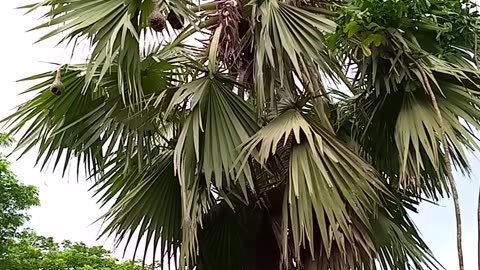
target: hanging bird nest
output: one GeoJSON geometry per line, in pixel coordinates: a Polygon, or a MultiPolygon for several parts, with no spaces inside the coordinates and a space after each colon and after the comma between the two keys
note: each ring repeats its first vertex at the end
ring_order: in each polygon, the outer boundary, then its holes
{"type": "Polygon", "coordinates": [[[185,21],[183,17],[177,14],[174,11],[170,11],[168,15],[167,14],[167,19],[173,29],[179,30],[183,28],[184,24],[184,20],[185,21]]]}
{"type": "Polygon", "coordinates": [[[157,6],[150,15],[149,18],[149,26],[157,32],[162,32],[166,27],[166,20],[163,14],[161,9],[157,6]]]}
{"type": "Polygon", "coordinates": [[[50,87],[50,91],[54,94],[58,96],[61,95],[64,89],[64,86],[61,79],[61,69],[59,68],[56,73],[56,76],[51,86],[50,87]]]}

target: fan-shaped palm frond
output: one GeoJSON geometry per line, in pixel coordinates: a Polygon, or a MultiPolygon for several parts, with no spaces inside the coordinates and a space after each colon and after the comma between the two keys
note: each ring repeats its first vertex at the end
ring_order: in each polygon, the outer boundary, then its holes
{"type": "Polygon", "coordinates": [[[244,101],[238,98],[231,90],[233,86],[232,82],[224,78],[218,77],[211,78],[203,77],[192,82],[180,88],[178,92],[173,96],[170,107],[186,102],[191,95],[191,115],[187,118],[179,138],[179,142],[176,151],[176,165],[181,181],[189,179],[188,175],[194,175],[196,169],[185,165],[188,159],[193,159],[195,163],[200,164],[209,186],[213,177],[215,181],[215,186],[220,189],[225,185],[230,189],[230,181],[235,178],[235,172],[240,173],[239,182],[245,194],[247,183],[253,190],[252,176],[248,168],[241,172],[233,166],[239,151],[235,149],[244,142],[256,131],[257,127],[252,108],[244,101]],[[187,152],[195,154],[188,157],[187,152]],[[193,142],[186,144],[187,140],[193,142]]]}
{"type": "MultiPolygon", "coordinates": [[[[332,260],[331,265],[350,267],[360,262],[370,265],[373,255],[373,244],[369,238],[365,236],[365,232],[371,229],[368,217],[376,212],[377,207],[381,204],[380,193],[388,194],[374,170],[346,147],[332,134],[317,124],[312,124],[300,112],[291,109],[284,112],[253,136],[245,146],[243,152],[246,156],[251,155],[255,156],[259,163],[264,165],[280,144],[286,145],[287,141],[292,140],[291,152],[289,158],[289,175],[287,179],[287,189],[284,201],[289,205],[284,207],[284,227],[284,241],[287,241],[286,234],[291,235],[297,260],[300,261],[300,246],[308,244],[313,255],[315,253],[314,242],[315,244],[314,227],[318,227],[327,261],[332,260]],[[331,251],[338,248],[337,258],[330,258],[331,251]],[[346,251],[351,249],[360,251],[353,254],[346,251]],[[352,219],[359,219],[357,224],[352,219]],[[354,189],[354,193],[348,192],[354,189]],[[354,256],[348,258],[343,256],[354,256]],[[362,258],[357,257],[358,253],[362,258]]],[[[288,263],[289,259],[284,257],[284,263],[288,263]]]]}
{"type": "MultiPolygon", "coordinates": [[[[72,1],[47,0],[37,4],[29,5],[30,11],[50,6],[50,10],[44,16],[48,21],[32,29],[33,30],[58,26],[40,38],[40,41],[65,33],[60,42],[66,41],[75,43],[79,40],[87,40],[93,48],[87,70],[86,82],[83,87],[87,87],[96,80],[94,86],[98,87],[99,82],[109,73],[112,67],[116,67],[118,90],[126,104],[132,107],[141,106],[144,93],[141,81],[141,73],[140,36],[147,25],[148,18],[155,5],[154,1],[150,0],[145,1],[103,0],[72,1]]],[[[192,18],[193,12],[189,10],[189,2],[181,0],[171,1],[164,9],[171,9],[186,18],[192,18]]]]}
{"type": "Polygon", "coordinates": [[[403,194],[392,190],[392,192],[395,196],[394,198],[385,200],[385,206],[372,221],[372,226],[375,233],[372,236],[377,247],[377,259],[380,269],[400,269],[405,270],[414,268],[415,269],[441,269],[440,265],[434,258],[432,253],[422,239],[415,225],[409,216],[408,211],[417,212],[416,206],[418,203],[414,200],[403,194]]]}
{"type": "MultiPolygon", "coordinates": [[[[103,161],[99,137],[101,128],[99,124],[105,116],[111,114],[119,105],[118,100],[112,99],[106,102],[107,90],[111,85],[110,81],[104,80],[101,88],[88,88],[87,91],[83,91],[85,80],[85,66],[73,66],[59,71],[63,73],[62,79],[65,89],[60,97],[49,92],[49,87],[53,81],[53,74],[45,73],[25,79],[28,80],[44,80],[31,88],[26,92],[40,92],[34,99],[23,104],[19,107],[18,111],[5,120],[10,121],[11,132],[19,132],[27,123],[32,122],[17,145],[17,149],[24,148],[26,152],[36,146],[41,141],[37,162],[43,157],[42,169],[57,151],[54,168],[55,168],[65,152],[65,160],[69,161],[70,157],[83,156],[89,170],[97,168],[102,165],[103,161]],[[80,125],[83,121],[84,125],[80,125]]],[[[66,171],[67,162],[64,169],[66,171]]]]}
{"type": "MultiPolygon", "coordinates": [[[[267,105],[274,106],[276,99],[271,97],[275,95],[275,80],[279,79],[281,85],[292,85],[294,79],[291,79],[292,73],[296,73],[297,78],[303,80],[302,75],[307,75],[308,80],[312,82],[312,78],[307,71],[307,66],[312,65],[312,61],[322,67],[322,71],[334,77],[332,73],[336,65],[329,56],[322,48],[324,34],[334,31],[335,23],[321,15],[274,0],[261,1],[252,7],[252,15],[255,22],[255,42],[259,42],[255,48],[255,91],[258,113],[263,114],[267,105]]],[[[310,82],[302,81],[305,85],[310,82]]]]}
{"type": "Polygon", "coordinates": [[[17,145],[17,149],[23,149],[27,151],[42,142],[37,162],[43,159],[42,169],[56,153],[54,170],[61,159],[65,160],[63,171],[65,173],[71,157],[79,157],[83,156],[89,172],[100,170],[105,160],[116,147],[123,146],[131,152],[137,151],[141,154],[148,151],[152,144],[166,143],[163,137],[155,135],[158,131],[165,132],[165,126],[160,123],[161,114],[155,109],[163,104],[158,100],[166,95],[167,90],[175,86],[188,76],[192,63],[188,55],[188,50],[180,49],[169,50],[169,54],[159,51],[144,58],[140,65],[142,72],[142,82],[145,90],[144,103],[153,105],[139,113],[132,113],[124,104],[118,92],[117,76],[115,72],[101,78],[99,73],[95,74],[94,81],[99,86],[84,88],[87,83],[87,65],[68,66],[61,69],[64,91],[60,96],[56,96],[48,90],[54,79],[52,73],[43,73],[23,80],[27,81],[42,80],[25,92],[38,92],[35,98],[19,106],[18,111],[2,121],[9,122],[11,132],[21,132],[28,121],[32,123],[17,145]]]}
{"type": "MultiPolygon", "coordinates": [[[[234,164],[239,152],[237,148],[253,134],[257,128],[253,112],[250,106],[231,91],[233,86],[232,82],[224,78],[216,77],[203,77],[186,84],[175,93],[167,110],[167,116],[174,106],[188,103],[190,112],[185,121],[179,135],[175,152],[175,169],[178,175],[184,194],[190,193],[184,200],[184,212],[193,207],[192,203],[197,203],[187,198],[195,195],[197,190],[189,188],[196,185],[202,185],[210,189],[212,182],[217,190],[238,193],[236,186],[240,187],[241,192],[247,198],[247,186],[254,191],[253,178],[249,167],[240,170],[234,164]],[[239,178],[234,174],[239,173],[239,178]]],[[[184,233],[196,233],[195,229],[185,228],[201,222],[202,212],[193,213],[184,224],[184,233]]],[[[188,250],[184,249],[187,263],[193,254],[193,246],[188,250]]]]}
{"type": "Polygon", "coordinates": [[[49,21],[35,28],[39,29],[58,25],[58,27],[41,38],[43,40],[67,31],[63,40],[74,41],[80,39],[86,39],[94,46],[87,74],[86,87],[91,83],[96,72],[100,71],[100,79],[107,74],[108,69],[115,60],[118,64],[118,89],[123,98],[131,104],[137,103],[142,97],[143,93],[140,82],[140,68],[138,64],[140,60],[139,38],[140,30],[136,17],[141,8],[139,4],[135,1],[112,0],[106,1],[53,1],[49,0],[34,6],[36,8],[48,6],[52,9],[44,15],[49,21]],[[101,69],[102,65],[106,69],[101,69]]]}
{"type": "Polygon", "coordinates": [[[136,252],[141,240],[145,239],[145,250],[143,258],[145,260],[149,246],[153,244],[153,257],[158,253],[162,256],[161,261],[169,261],[172,256],[176,257],[177,250],[181,245],[181,233],[182,215],[180,185],[174,174],[173,161],[173,150],[169,150],[159,146],[150,153],[153,157],[148,166],[140,167],[135,161],[127,164],[131,154],[123,149],[114,154],[118,156],[106,166],[109,168],[96,183],[94,187],[96,194],[101,196],[100,201],[103,205],[113,203],[103,218],[107,224],[102,234],[115,235],[119,245],[122,240],[126,240],[126,249],[136,232],[139,236],[134,241],[136,252]]]}

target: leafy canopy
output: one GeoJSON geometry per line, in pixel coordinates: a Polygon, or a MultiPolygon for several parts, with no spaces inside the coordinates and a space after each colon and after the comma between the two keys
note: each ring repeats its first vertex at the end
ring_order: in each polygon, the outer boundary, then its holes
{"type": "Polygon", "coordinates": [[[110,252],[100,247],[88,247],[82,243],[73,243],[66,240],[59,244],[51,238],[40,236],[34,232],[29,230],[24,230],[17,238],[9,240],[7,244],[7,258],[2,269],[21,270],[36,270],[40,269],[63,270],[71,269],[80,270],[142,270],[141,264],[130,262],[119,263],[117,259],[111,257],[110,252]]]}
{"type": "MultiPolygon", "coordinates": [[[[8,241],[13,238],[18,236],[23,225],[28,221],[29,217],[26,211],[33,206],[38,206],[39,204],[38,191],[36,187],[24,185],[17,180],[15,175],[9,169],[10,164],[2,153],[0,153],[0,265],[2,265],[7,252],[8,241]]],[[[4,134],[0,133],[0,147],[5,147],[11,144],[11,139],[4,134]]]]}

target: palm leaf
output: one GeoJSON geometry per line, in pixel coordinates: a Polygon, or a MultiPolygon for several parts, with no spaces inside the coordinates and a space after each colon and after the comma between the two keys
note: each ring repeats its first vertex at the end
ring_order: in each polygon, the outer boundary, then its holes
{"type": "Polygon", "coordinates": [[[180,186],[178,180],[174,175],[173,160],[173,150],[166,150],[161,147],[152,151],[153,159],[145,166],[141,167],[134,162],[127,164],[131,154],[124,150],[115,154],[117,157],[107,165],[108,169],[96,183],[93,188],[97,196],[101,196],[100,201],[103,205],[108,205],[109,209],[102,218],[106,224],[102,235],[115,235],[118,244],[125,240],[125,250],[129,245],[132,239],[136,253],[142,238],[145,242],[143,261],[146,257],[150,246],[153,245],[153,258],[158,253],[162,256],[160,259],[162,263],[166,262],[170,263],[170,257],[177,257],[176,253],[181,244],[181,233],[182,215],[180,186]],[[137,232],[138,237],[133,239],[137,232]]]}
{"type": "Polygon", "coordinates": [[[180,88],[178,92],[173,96],[170,108],[184,101],[191,96],[191,112],[186,121],[178,142],[176,152],[176,167],[181,179],[187,179],[186,171],[196,170],[183,164],[190,158],[185,155],[187,148],[192,148],[194,163],[199,163],[204,173],[209,186],[212,179],[216,179],[214,185],[221,190],[224,185],[228,188],[232,179],[236,179],[235,172],[241,173],[240,184],[244,189],[248,185],[253,189],[252,176],[248,169],[242,172],[232,166],[238,154],[236,148],[248,139],[250,135],[254,133],[257,128],[251,107],[237,97],[231,90],[231,82],[225,79],[204,77],[196,80],[180,88]],[[193,143],[186,143],[188,141],[193,143]]]}
{"type": "MultiPolygon", "coordinates": [[[[282,86],[287,85],[293,88],[293,80],[289,78],[294,71],[303,80],[300,74],[306,74],[306,66],[313,62],[322,67],[322,71],[332,76],[336,67],[329,55],[326,55],[322,48],[324,34],[334,30],[335,24],[330,20],[325,18],[320,15],[273,0],[265,0],[252,7],[252,16],[256,22],[255,26],[255,39],[256,44],[254,72],[255,76],[255,89],[257,112],[259,116],[263,115],[268,104],[275,104],[275,80],[278,78],[282,86]]],[[[313,79],[308,76],[309,81],[313,79]]]]}
{"type": "MultiPolygon", "coordinates": [[[[43,73],[23,80],[28,81],[42,81],[25,92],[39,92],[35,98],[21,105],[15,113],[2,121],[7,122],[11,133],[25,132],[16,147],[16,151],[21,150],[27,151],[39,145],[40,152],[36,162],[42,161],[42,169],[50,159],[55,159],[54,170],[60,161],[64,161],[63,173],[65,173],[71,158],[80,156],[88,166],[87,175],[93,172],[98,172],[103,166],[105,160],[117,147],[122,146],[131,151],[148,152],[152,143],[156,144],[167,143],[166,138],[158,135],[166,131],[161,119],[164,115],[157,109],[162,107],[161,98],[166,96],[171,88],[182,82],[192,70],[192,63],[188,56],[189,51],[180,47],[162,51],[153,51],[141,61],[142,81],[146,94],[143,103],[153,105],[140,113],[130,113],[118,92],[117,73],[111,73],[101,78],[99,73],[95,74],[94,80],[99,86],[84,88],[88,83],[87,75],[88,65],[71,66],[61,69],[63,84],[65,88],[62,94],[57,97],[50,92],[49,88],[54,79],[51,73],[43,73]],[[28,129],[24,129],[26,122],[32,122],[28,129]]],[[[163,104],[164,109],[169,104],[163,104]]]]}
{"type": "Polygon", "coordinates": [[[50,19],[46,23],[36,26],[33,30],[55,26],[59,26],[42,37],[40,41],[57,35],[61,33],[66,33],[61,42],[66,41],[70,42],[85,39],[91,43],[93,48],[88,67],[85,88],[91,84],[94,76],[98,70],[100,81],[107,73],[111,64],[117,61],[118,90],[127,104],[131,105],[135,104],[142,99],[143,93],[140,82],[140,58],[139,39],[140,29],[136,17],[142,7],[135,1],[112,0],[104,1],[100,0],[78,1],[61,1],[49,0],[35,5],[33,9],[47,6],[51,8],[43,17],[50,19]]]}
{"type": "MultiPolygon", "coordinates": [[[[253,155],[261,165],[266,163],[270,155],[275,154],[278,144],[286,145],[287,141],[292,140],[292,146],[289,161],[289,173],[285,198],[283,230],[286,238],[287,232],[292,238],[297,260],[299,260],[302,245],[307,245],[315,258],[315,248],[314,223],[318,227],[327,260],[339,262],[347,260],[345,256],[353,255],[351,263],[362,261],[368,265],[372,261],[373,244],[369,238],[364,238],[364,232],[371,229],[368,216],[376,212],[376,208],[381,205],[379,193],[388,193],[374,170],[346,147],[333,135],[320,126],[311,118],[306,118],[298,111],[291,109],[284,112],[254,135],[245,145],[242,154],[247,157],[253,155]],[[351,249],[361,249],[362,258],[357,257],[346,251],[351,249]],[[337,254],[344,254],[335,258],[331,257],[331,250],[339,249],[337,254]],[[358,224],[352,223],[353,219],[358,219],[358,224]],[[349,192],[354,189],[355,193],[349,192]]],[[[288,259],[284,257],[284,263],[288,263],[288,259]]]]}
{"type": "Polygon", "coordinates": [[[351,54],[358,58],[353,71],[356,84],[359,90],[358,95],[348,100],[344,110],[348,111],[344,117],[356,122],[352,129],[353,137],[361,146],[366,156],[378,170],[387,174],[392,184],[406,189],[420,196],[424,195],[435,200],[449,194],[450,188],[446,178],[446,166],[441,156],[441,132],[436,115],[426,90],[434,89],[445,124],[444,128],[448,138],[450,154],[457,169],[468,174],[470,169],[464,149],[475,150],[479,148],[470,127],[478,128],[478,109],[479,74],[470,63],[470,56],[460,49],[452,47],[448,56],[436,55],[436,48],[431,48],[428,44],[435,43],[430,35],[424,36],[406,28],[407,34],[399,30],[376,25],[375,35],[381,36],[380,44],[370,44],[370,53],[364,53],[365,35],[370,35],[373,30],[363,29],[356,32],[352,37],[345,39],[339,47],[347,54],[351,54]]]}
{"type": "Polygon", "coordinates": [[[392,199],[386,200],[386,207],[379,212],[377,217],[372,222],[375,233],[373,236],[377,250],[377,261],[380,269],[397,269],[401,270],[414,269],[440,269],[442,268],[434,258],[432,253],[421,238],[417,228],[409,216],[407,210],[418,212],[415,207],[418,203],[407,196],[396,191],[392,191],[396,196],[392,199]]]}
{"type": "MultiPolygon", "coordinates": [[[[202,209],[197,207],[197,200],[209,200],[207,196],[198,193],[197,187],[208,190],[213,186],[221,191],[236,192],[238,184],[245,197],[247,194],[247,185],[252,191],[254,187],[250,168],[245,168],[241,170],[233,165],[240,151],[236,148],[249,138],[257,128],[252,109],[245,101],[239,99],[231,90],[233,86],[230,81],[220,77],[204,77],[193,81],[181,87],[173,96],[167,112],[167,116],[175,107],[180,109],[179,105],[189,102],[189,112],[178,138],[175,154],[175,169],[182,187],[184,196],[183,201],[184,213],[192,213],[184,216],[184,240],[191,244],[183,246],[182,260],[185,256],[188,263],[194,252],[196,239],[196,224],[201,221],[202,209]],[[240,174],[237,179],[236,173],[240,174]]],[[[208,209],[204,202],[203,209],[208,209]]]]}
{"type": "MultiPolygon", "coordinates": [[[[65,33],[60,42],[76,42],[80,40],[86,40],[91,43],[92,50],[87,70],[86,82],[84,88],[88,87],[98,77],[94,86],[98,87],[104,76],[110,73],[112,69],[112,64],[117,63],[115,72],[117,76],[118,90],[124,101],[131,109],[141,106],[144,94],[141,81],[141,71],[140,36],[145,34],[142,30],[147,24],[148,17],[154,7],[154,2],[150,0],[145,1],[103,0],[73,1],[49,0],[29,6],[30,11],[48,6],[51,10],[43,15],[49,20],[31,30],[35,30],[56,26],[58,27],[41,37],[40,41],[65,33]]],[[[166,8],[171,9],[185,18],[193,19],[193,12],[189,10],[187,1],[179,0],[170,2],[166,8]]]]}
{"type": "Polygon", "coordinates": [[[53,159],[54,152],[58,150],[55,162],[54,169],[62,157],[65,161],[64,174],[70,157],[79,157],[84,156],[88,168],[95,169],[102,165],[103,161],[102,153],[99,148],[101,144],[99,136],[103,128],[99,125],[105,116],[111,114],[119,104],[114,100],[106,101],[107,90],[111,84],[107,81],[101,86],[105,87],[95,89],[90,88],[83,92],[85,66],[77,66],[62,70],[65,90],[61,96],[57,97],[48,90],[53,81],[52,73],[44,73],[24,80],[44,80],[31,88],[26,92],[39,92],[36,97],[20,106],[16,112],[3,121],[9,121],[10,132],[15,133],[20,132],[27,122],[32,123],[25,132],[16,147],[17,150],[24,148],[24,153],[39,144],[39,152],[37,163],[43,158],[42,169],[49,159],[53,159]]]}

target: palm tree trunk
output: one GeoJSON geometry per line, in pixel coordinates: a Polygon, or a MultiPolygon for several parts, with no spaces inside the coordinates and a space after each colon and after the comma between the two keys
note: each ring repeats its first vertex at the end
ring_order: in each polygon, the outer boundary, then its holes
{"type": "Polygon", "coordinates": [[[265,222],[262,226],[261,231],[256,239],[255,249],[255,253],[252,258],[254,260],[252,270],[280,270],[280,251],[277,239],[273,230],[272,225],[269,220],[269,222],[265,222]]]}
{"type": "Polygon", "coordinates": [[[438,119],[439,125],[441,132],[441,138],[444,152],[442,154],[446,167],[446,171],[448,180],[452,190],[452,195],[454,203],[455,211],[456,222],[457,238],[457,249],[459,264],[459,269],[464,270],[464,265],[462,243],[462,234],[461,215],[458,192],[455,180],[454,180],[452,167],[447,138],[443,122],[443,118],[440,110],[435,96],[428,82],[428,79],[425,73],[424,74],[421,68],[420,69],[424,79],[427,90],[432,102],[435,111],[438,119]]]}

